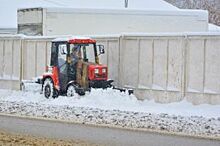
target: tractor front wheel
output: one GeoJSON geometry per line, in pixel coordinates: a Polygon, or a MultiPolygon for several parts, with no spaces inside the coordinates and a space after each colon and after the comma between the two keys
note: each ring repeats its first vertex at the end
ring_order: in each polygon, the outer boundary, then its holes
{"type": "Polygon", "coordinates": [[[45,79],[43,86],[43,93],[46,98],[55,98],[57,95],[55,91],[53,83],[51,79],[50,78],[46,78],[48,79],[45,79]]]}

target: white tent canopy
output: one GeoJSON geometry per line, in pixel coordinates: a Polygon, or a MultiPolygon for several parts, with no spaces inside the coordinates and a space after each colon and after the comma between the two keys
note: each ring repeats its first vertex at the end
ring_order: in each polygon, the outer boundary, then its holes
{"type": "MultiPolygon", "coordinates": [[[[0,28],[16,28],[17,26],[17,9],[21,8],[40,7],[60,7],[91,8],[98,8],[119,9],[124,9],[125,5],[125,0],[1,0],[0,11],[0,18],[1,22],[0,24],[0,28]]],[[[177,10],[179,9],[166,2],[162,0],[128,0],[128,8],[130,9],[161,10],[177,10]]]]}

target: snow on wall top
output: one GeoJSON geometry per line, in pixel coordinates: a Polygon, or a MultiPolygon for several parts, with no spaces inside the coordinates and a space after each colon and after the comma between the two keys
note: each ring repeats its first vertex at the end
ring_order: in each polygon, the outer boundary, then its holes
{"type": "Polygon", "coordinates": [[[0,40],[1,38],[5,38],[9,39],[9,38],[13,39],[17,38],[18,39],[35,39],[33,40],[40,39],[49,39],[55,41],[66,41],[67,39],[74,38],[84,38],[86,39],[91,38],[91,39],[111,37],[113,38],[126,37],[164,37],[181,37],[196,36],[200,37],[207,36],[212,36],[219,37],[220,35],[220,31],[209,31],[205,32],[174,32],[166,33],[168,32],[152,33],[127,33],[115,34],[97,35],[81,35],[77,36],[67,35],[60,35],[42,36],[28,36],[21,34],[0,34],[0,40]]]}
{"type": "Polygon", "coordinates": [[[62,41],[66,42],[66,41],[78,39],[79,40],[87,40],[92,38],[88,37],[76,36],[71,36],[69,37],[60,37],[53,40],[51,41],[54,42],[58,42],[62,41]]]}
{"type": "Polygon", "coordinates": [[[212,32],[220,32],[220,27],[216,25],[209,23],[209,31],[212,32]]]}
{"type": "MultiPolygon", "coordinates": [[[[56,6],[68,7],[81,8],[116,8],[121,9],[125,8],[125,0],[51,0],[54,2],[59,5],[56,6]]],[[[178,8],[168,3],[163,0],[128,0],[128,7],[126,8],[133,9],[142,9],[159,10],[178,10],[178,8]]]]}
{"type": "MultiPolygon", "coordinates": [[[[40,7],[64,7],[85,8],[104,8],[124,9],[125,5],[125,0],[49,0],[51,1],[45,0],[1,0],[0,11],[0,20],[2,20],[0,24],[0,28],[16,28],[17,26],[17,9],[21,8],[40,7]]],[[[129,0],[128,7],[130,9],[139,9],[158,10],[177,10],[179,9],[175,7],[162,0],[129,0]]]]}
{"type": "MultiPolygon", "coordinates": [[[[181,16],[179,15],[189,16],[196,15],[198,18],[199,19],[203,20],[204,19],[206,20],[208,16],[208,12],[205,10],[193,10],[189,9],[179,10],[178,11],[174,10],[165,10],[167,11],[162,10],[158,10],[142,9],[114,9],[114,10],[110,8],[102,9],[104,8],[71,8],[55,7],[52,7],[48,8],[44,8],[47,9],[47,12],[58,12],[63,13],[61,12],[68,13],[91,13],[111,14],[129,14],[152,15],[158,15],[162,16],[164,15],[177,16],[175,15],[181,16]]],[[[21,11],[27,9],[20,9],[21,11]]],[[[33,9],[32,7],[31,9],[33,9]]]]}

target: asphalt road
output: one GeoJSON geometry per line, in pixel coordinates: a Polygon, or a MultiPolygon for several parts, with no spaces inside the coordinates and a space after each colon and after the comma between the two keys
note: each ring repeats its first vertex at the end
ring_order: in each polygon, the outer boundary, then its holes
{"type": "Polygon", "coordinates": [[[115,128],[101,127],[81,124],[77,124],[65,122],[48,120],[27,118],[12,116],[4,115],[0,115],[0,129],[5,131],[14,133],[25,134],[36,136],[61,139],[68,140],[81,140],[98,144],[115,145],[126,145],[124,146],[134,145],[147,146],[145,145],[162,146],[220,146],[220,141],[216,140],[212,140],[206,139],[196,138],[181,136],[176,136],[168,134],[164,134],[153,132],[139,131],[131,130],[127,130],[115,128]]]}

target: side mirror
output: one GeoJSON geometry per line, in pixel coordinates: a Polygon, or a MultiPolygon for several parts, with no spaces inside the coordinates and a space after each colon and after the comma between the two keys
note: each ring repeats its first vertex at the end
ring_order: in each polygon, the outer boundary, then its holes
{"type": "Polygon", "coordinates": [[[99,54],[104,54],[105,53],[104,46],[105,45],[97,45],[99,50],[99,54]]]}

